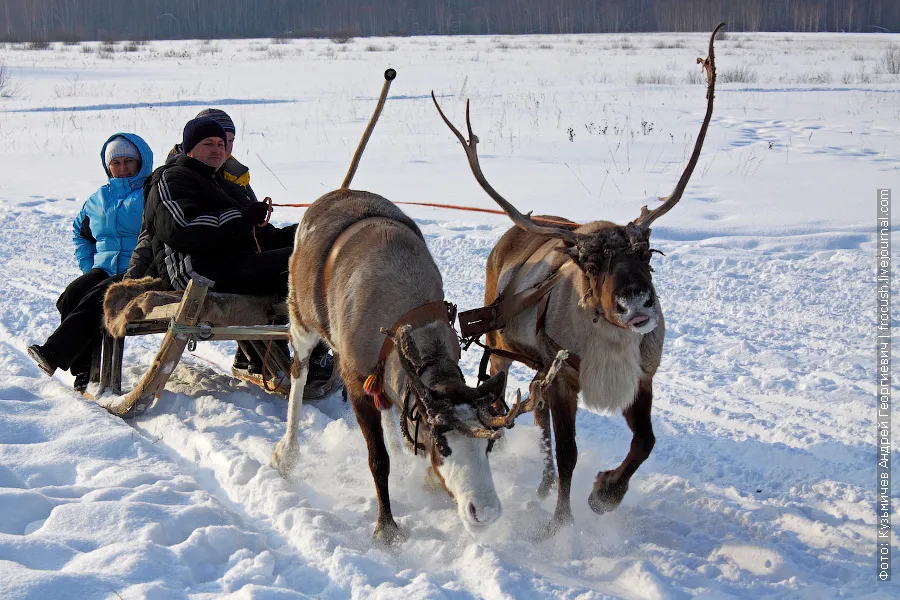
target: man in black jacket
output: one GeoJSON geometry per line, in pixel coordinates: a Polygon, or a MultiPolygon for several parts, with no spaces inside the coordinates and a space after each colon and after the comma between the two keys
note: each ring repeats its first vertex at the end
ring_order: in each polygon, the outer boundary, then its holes
{"type": "MultiPolygon", "coordinates": [[[[214,291],[245,294],[277,294],[286,299],[288,287],[288,262],[292,252],[296,225],[278,229],[266,223],[270,209],[267,204],[251,198],[242,186],[216,175],[229,156],[226,133],[221,125],[211,118],[204,117],[189,121],[183,130],[182,155],[155,170],[144,182],[145,203],[144,222],[145,235],[150,239],[155,271],[173,289],[184,290],[193,275],[201,275],[214,281],[214,291]]],[[[333,366],[325,348],[317,348],[310,362],[310,380],[329,379],[333,366]]]]}
{"type": "MultiPolygon", "coordinates": [[[[250,176],[249,169],[235,158],[232,153],[237,129],[232,119],[226,112],[219,109],[207,108],[199,112],[195,118],[208,117],[220,124],[226,133],[226,149],[229,153],[228,157],[215,174],[216,178],[239,185],[247,196],[253,201],[257,201],[257,197],[250,185],[250,176]]],[[[138,278],[146,276],[158,276],[153,264],[153,257],[150,235],[143,229],[131,258],[125,278],[138,278]]],[[[184,154],[181,143],[176,143],[167,155],[166,164],[174,163],[178,157],[184,154]]]]}
{"type": "Polygon", "coordinates": [[[276,293],[283,296],[287,295],[287,267],[296,226],[279,229],[265,223],[269,209],[266,203],[252,200],[240,186],[214,176],[228,157],[225,130],[211,118],[190,120],[185,127],[182,147],[185,153],[170,164],[157,168],[145,182],[145,222],[159,276],[176,290],[184,290],[192,275],[199,274],[215,281],[215,290],[221,292],[256,294],[276,293]]]}

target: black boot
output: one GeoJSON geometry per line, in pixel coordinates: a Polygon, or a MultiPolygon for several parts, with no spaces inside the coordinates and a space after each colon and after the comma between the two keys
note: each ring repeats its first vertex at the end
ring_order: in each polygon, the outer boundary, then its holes
{"type": "Polygon", "coordinates": [[[331,380],[334,370],[334,359],[326,344],[320,342],[313,350],[309,362],[309,371],[307,379],[308,383],[321,382],[326,382],[331,380]]]}
{"type": "Polygon", "coordinates": [[[52,376],[57,368],[57,365],[52,356],[39,345],[30,345],[27,350],[28,355],[37,363],[37,366],[49,376],[52,376]]]}
{"type": "Polygon", "coordinates": [[[71,364],[69,370],[75,378],[73,387],[78,393],[83,394],[88,387],[94,355],[95,351],[99,357],[101,353],[101,346],[102,342],[99,338],[98,340],[78,356],[71,364]]]}
{"type": "Polygon", "coordinates": [[[258,375],[262,373],[262,360],[252,348],[248,344],[246,353],[240,343],[235,354],[232,367],[232,371],[238,371],[258,375]]]}
{"type": "Polygon", "coordinates": [[[90,374],[82,372],[75,375],[75,378],[73,387],[75,391],[83,395],[87,389],[90,382],[90,374]]]}
{"type": "Polygon", "coordinates": [[[238,344],[234,357],[232,366],[232,370],[244,371],[248,371],[250,366],[250,361],[246,354],[243,351],[240,344],[238,344]]]}

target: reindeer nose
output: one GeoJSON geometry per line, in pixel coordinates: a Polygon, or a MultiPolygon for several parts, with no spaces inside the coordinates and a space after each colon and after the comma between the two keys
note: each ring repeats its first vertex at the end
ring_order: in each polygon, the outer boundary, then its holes
{"type": "Polygon", "coordinates": [[[486,526],[496,521],[500,516],[502,512],[499,505],[495,506],[489,505],[484,505],[479,509],[471,501],[467,506],[467,512],[472,524],[476,524],[480,526],[486,526]]]}
{"type": "Polygon", "coordinates": [[[629,298],[639,296],[643,294],[647,291],[645,287],[637,284],[632,283],[627,285],[619,292],[618,296],[625,298],[629,298]]]}
{"type": "Polygon", "coordinates": [[[652,290],[648,290],[637,286],[629,286],[621,293],[617,295],[615,300],[617,313],[621,315],[633,310],[648,309],[653,307],[655,303],[655,298],[652,290]]]}

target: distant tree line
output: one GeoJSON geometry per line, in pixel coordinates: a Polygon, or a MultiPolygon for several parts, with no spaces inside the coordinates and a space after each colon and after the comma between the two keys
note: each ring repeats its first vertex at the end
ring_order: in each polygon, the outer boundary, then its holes
{"type": "Polygon", "coordinates": [[[670,31],[707,31],[724,19],[730,31],[846,31],[851,32],[900,31],[900,0],[0,0],[0,38],[4,41],[60,41],[142,39],[365,36],[445,34],[511,34],[670,31]]]}

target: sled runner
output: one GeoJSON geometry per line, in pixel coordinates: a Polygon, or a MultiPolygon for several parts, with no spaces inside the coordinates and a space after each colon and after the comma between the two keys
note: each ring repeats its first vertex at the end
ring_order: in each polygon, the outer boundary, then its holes
{"type": "MultiPolygon", "coordinates": [[[[183,292],[163,289],[162,280],[151,278],[123,281],[110,287],[104,305],[106,331],[101,350],[95,354],[88,396],[97,401],[106,390],[118,397],[104,407],[113,414],[126,418],[137,416],[150,407],[161,394],[185,349],[193,350],[198,341],[223,340],[236,340],[248,356],[255,354],[264,363],[263,374],[234,371],[233,376],[261,386],[268,391],[285,395],[289,392],[291,360],[274,341],[290,339],[288,324],[271,324],[287,320],[287,305],[273,296],[253,296],[210,292],[213,282],[197,275],[183,292]],[[125,337],[132,336],[165,333],[160,348],[149,369],[131,391],[123,394],[121,374],[125,337]]],[[[321,398],[332,389],[336,375],[331,380],[306,387],[303,396],[308,399],[321,398]]]]}

